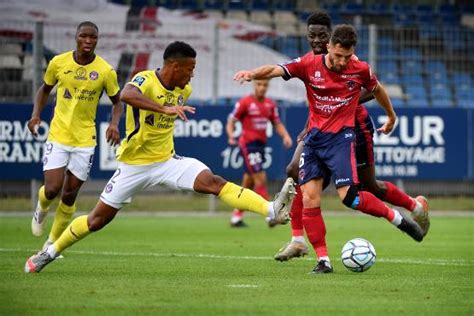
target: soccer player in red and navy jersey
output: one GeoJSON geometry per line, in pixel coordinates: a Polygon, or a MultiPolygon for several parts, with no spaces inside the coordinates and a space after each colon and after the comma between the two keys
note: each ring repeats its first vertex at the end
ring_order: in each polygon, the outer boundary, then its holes
{"type": "MultiPolygon", "coordinates": [[[[300,160],[300,165],[298,178],[303,197],[303,212],[307,214],[320,214],[321,194],[323,187],[323,179],[332,174],[339,198],[347,206],[377,217],[383,217],[417,241],[421,241],[425,235],[419,224],[406,214],[390,208],[370,192],[360,191],[355,156],[355,113],[362,87],[372,93],[387,115],[387,121],[377,131],[389,134],[393,129],[396,120],[396,116],[387,93],[372,72],[368,64],[357,59],[354,53],[357,37],[355,29],[349,25],[339,25],[335,29],[327,46],[328,54],[316,55],[311,52],[286,64],[278,65],[265,65],[252,70],[244,70],[236,73],[233,79],[241,82],[281,76],[288,79],[295,77],[303,81],[306,87],[309,110],[309,119],[308,132],[304,139],[304,148],[300,160]]],[[[329,259],[323,263],[332,271],[329,259]]]]}
{"type": "MultiPolygon", "coordinates": [[[[413,198],[408,195],[390,182],[377,180],[375,176],[375,168],[373,148],[373,140],[374,126],[367,109],[361,104],[373,99],[373,94],[363,89],[360,96],[359,103],[356,108],[355,121],[355,130],[356,139],[355,146],[357,169],[361,190],[368,191],[380,199],[390,203],[395,206],[403,207],[412,213],[413,217],[420,225],[426,234],[429,228],[428,205],[425,198],[421,196],[413,198]]],[[[328,254],[325,237],[325,224],[321,212],[303,213],[303,206],[302,195],[297,185],[298,193],[293,202],[291,212],[291,219],[292,237],[291,241],[281,248],[274,258],[279,261],[285,261],[308,254],[308,250],[304,237],[304,230],[319,259],[317,273],[332,272],[325,264],[328,259],[328,254]]],[[[325,11],[316,11],[307,18],[307,39],[314,55],[326,54],[331,30],[331,19],[325,11]]],[[[298,177],[298,166],[303,147],[302,137],[306,134],[306,125],[304,130],[300,133],[294,155],[287,168],[287,176],[297,181],[298,177]]],[[[325,179],[323,189],[329,184],[330,179],[325,179]]]]}
{"type": "MultiPolygon", "coordinates": [[[[244,97],[237,102],[234,109],[229,118],[226,128],[228,139],[228,143],[233,146],[238,144],[242,156],[244,160],[245,170],[242,182],[242,186],[253,190],[264,198],[268,199],[267,182],[266,174],[263,168],[265,161],[265,148],[267,141],[267,137],[266,133],[268,122],[272,123],[277,133],[281,136],[284,146],[289,149],[292,145],[292,140],[285,127],[280,120],[277,107],[274,101],[266,97],[269,85],[269,80],[256,80],[254,83],[254,94],[244,97]],[[242,125],[242,132],[238,142],[234,139],[235,125],[236,121],[240,121],[242,125]]],[[[247,225],[242,221],[243,211],[234,209],[231,219],[231,227],[244,227],[247,225]]]]}

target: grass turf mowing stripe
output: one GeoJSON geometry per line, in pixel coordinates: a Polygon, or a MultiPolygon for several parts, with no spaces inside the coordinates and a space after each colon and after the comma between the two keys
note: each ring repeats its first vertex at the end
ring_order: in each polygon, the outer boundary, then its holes
{"type": "MultiPolygon", "coordinates": [[[[116,256],[122,256],[126,257],[131,256],[158,257],[168,257],[197,258],[231,260],[274,260],[274,258],[262,256],[230,256],[210,254],[202,254],[204,253],[196,254],[172,253],[156,253],[134,252],[119,252],[85,251],[69,250],[68,253],[87,255],[116,256]]],[[[454,259],[427,259],[421,260],[406,258],[377,258],[376,261],[390,263],[434,265],[447,266],[447,265],[456,266],[474,266],[474,261],[454,259]]],[[[29,252],[33,253],[38,250],[15,248],[0,248],[0,252],[29,252]]],[[[299,260],[314,261],[314,258],[303,258],[299,260]]]]}

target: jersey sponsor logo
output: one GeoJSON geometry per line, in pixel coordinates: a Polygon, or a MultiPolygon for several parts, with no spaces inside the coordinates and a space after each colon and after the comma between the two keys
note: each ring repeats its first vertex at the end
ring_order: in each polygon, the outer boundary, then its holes
{"type": "Polygon", "coordinates": [[[79,80],[87,80],[86,75],[87,77],[87,70],[83,67],[81,67],[76,70],[76,77],[75,75],[74,79],[79,80]]]}
{"type": "Polygon", "coordinates": [[[184,96],[180,94],[177,99],[177,103],[179,106],[183,106],[184,104],[184,96]]]}
{"type": "Polygon", "coordinates": [[[136,83],[140,86],[142,86],[142,85],[146,79],[144,79],[146,78],[142,76],[138,76],[134,78],[132,82],[135,83],[136,83]]]}
{"type": "Polygon", "coordinates": [[[315,71],[313,78],[312,76],[311,79],[312,81],[317,82],[324,82],[325,80],[322,76],[320,71],[315,71]]]}
{"type": "Polygon", "coordinates": [[[63,98],[68,99],[72,99],[72,96],[68,89],[66,88],[63,95],[63,98]]]}
{"type": "Polygon", "coordinates": [[[89,78],[92,80],[97,80],[99,76],[98,72],[94,71],[93,71],[89,74],[89,78]]]}

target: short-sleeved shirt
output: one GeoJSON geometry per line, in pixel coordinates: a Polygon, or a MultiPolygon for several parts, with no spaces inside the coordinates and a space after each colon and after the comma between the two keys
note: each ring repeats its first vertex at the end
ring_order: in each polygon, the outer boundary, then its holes
{"type": "Polygon", "coordinates": [[[304,82],[306,89],[310,115],[310,119],[308,129],[316,128],[322,132],[336,133],[345,127],[354,127],[355,113],[362,87],[369,91],[373,91],[376,87],[378,83],[376,76],[372,73],[369,65],[365,62],[360,61],[356,56],[353,55],[347,66],[342,72],[338,73],[330,70],[325,63],[325,54],[319,55],[310,52],[303,56],[281,65],[285,72],[284,79],[287,80],[294,77],[298,78],[304,82]]]}
{"type": "Polygon", "coordinates": [[[252,95],[249,95],[239,100],[236,104],[231,116],[232,118],[241,122],[242,126],[242,133],[239,141],[241,144],[245,144],[256,141],[260,141],[266,143],[267,139],[266,132],[268,122],[275,124],[280,123],[280,119],[277,106],[270,98],[266,98],[262,101],[258,101],[256,97],[252,95]]]}
{"type": "Polygon", "coordinates": [[[119,88],[116,73],[112,66],[97,54],[93,61],[86,65],[80,65],[74,60],[73,51],[70,51],[56,56],[48,64],[44,78],[44,84],[52,86],[57,85],[56,105],[48,136],[48,141],[57,142],[64,145],[76,147],[91,147],[96,145],[96,130],[95,121],[97,108],[102,92],[105,90],[108,96],[114,96],[119,92],[119,88]]]}
{"type": "MultiPolygon", "coordinates": [[[[126,135],[117,151],[117,159],[122,162],[134,165],[142,165],[165,161],[171,158],[175,154],[174,149],[173,132],[177,115],[168,115],[161,113],[139,109],[127,104],[126,117],[126,135]]],[[[137,73],[128,84],[138,88],[145,97],[161,105],[170,106],[183,106],[192,92],[192,87],[188,84],[183,89],[176,87],[172,90],[168,90],[161,82],[157,75],[158,70],[148,70],[137,73]]]]}

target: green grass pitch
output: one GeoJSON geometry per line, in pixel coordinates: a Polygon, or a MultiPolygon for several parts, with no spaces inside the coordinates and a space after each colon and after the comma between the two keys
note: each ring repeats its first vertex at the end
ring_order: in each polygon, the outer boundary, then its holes
{"type": "Polygon", "coordinates": [[[364,216],[326,217],[329,250],[336,272],[329,275],[308,275],[315,263],[313,257],[279,263],[272,259],[273,254],[289,237],[289,226],[267,229],[262,219],[252,216],[247,219],[250,227],[246,229],[229,229],[226,217],[130,217],[126,213],[120,215],[105,229],[88,237],[65,252],[65,258],[52,263],[39,274],[24,274],[23,269],[25,261],[44,241],[30,235],[30,217],[0,217],[0,315],[54,314],[59,315],[83,314],[110,315],[393,315],[474,315],[474,217],[432,217],[431,232],[420,245],[382,220],[364,216]],[[369,271],[362,273],[348,272],[342,265],[339,258],[341,248],[346,241],[355,237],[363,237],[372,242],[377,252],[377,262],[369,271]]]}

